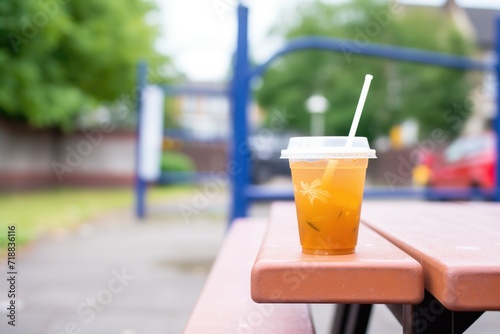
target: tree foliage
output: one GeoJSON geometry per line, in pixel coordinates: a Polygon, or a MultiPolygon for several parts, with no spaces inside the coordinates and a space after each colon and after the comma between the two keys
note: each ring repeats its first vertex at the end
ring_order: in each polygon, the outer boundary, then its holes
{"type": "Polygon", "coordinates": [[[354,47],[354,52],[349,51],[347,42],[343,53],[315,50],[300,51],[287,55],[275,62],[263,76],[263,83],[255,94],[260,105],[268,109],[275,107],[285,108],[297,117],[290,120],[290,126],[308,133],[310,117],[305,108],[305,101],[313,94],[323,94],[330,103],[325,118],[327,135],[347,135],[366,73],[374,74],[374,77],[357,134],[373,138],[387,134],[390,127],[408,118],[413,118],[419,122],[421,134],[426,135],[435,128],[439,128],[454,137],[460,129],[449,124],[449,117],[444,117],[445,112],[460,113],[461,117],[467,117],[471,105],[464,103],[471,87],[470,78],[466,72],[426,65],[392,61],[385,59],[368,57],[357,54],[369,42],[416,48],[460,55],[466,55],[472,53],[472,43],[458,32],[449,16],[438,10],[408,9],[396,4],[382,4],[378,1],[355,0],[339,5],[334,5],[317,2],[304,4],[290,15],[283,15],[283,19],[272,29],[272,34],[285,36],[287,40],[301,36],[314,35],[351,39],[350,45],[354,47]]]}
{"type": "Polygon", "coordinates": [[[146,60],[156,68],[169,62],[167,58],[158,55],[154,49],[154,42],[158,32],[158,28],[146,22],[145,17],[155,9],[150,0],[7,0],[1,0],[0,8],[0,115],[8,118],[24,120],[37,127],[58,127],[69,130],[74,127],[76,117],[93,110],[99,105],[116,100],[124,94],[134,95],[137,61],[146,60]]]}

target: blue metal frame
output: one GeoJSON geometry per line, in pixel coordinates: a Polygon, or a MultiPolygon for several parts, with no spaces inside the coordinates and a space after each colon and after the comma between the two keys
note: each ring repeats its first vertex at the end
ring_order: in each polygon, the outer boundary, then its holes
{"type": "MultiPolygon", "coordinates": [[[[414,199],[427,197],[427,193],[425,188],[403,187],[398,187],[396,191],[389,188],[381,187],[373,187],[365,189],[363,198],[410,198],[414,199]]],[[[246,191],[246,195],[250,202],[268,201],[277,200],[294,200],[293,189],[291,188],[287,188],[277,189],[261,186],[249,185],[246,191]]],[[[470,190],[468,189],[464,189],[456,195],[469,194],[470,190]]],[[[464,196],[457,198],[466,198],[464,196]]]]}
{"type": "Polygon", "coordinates": [[[284,47],[262,64],[256,67],[249,72],[250,77],[262,75],[274,60],[289,53],[302,50],[315,49],[346,53],[350,55],[361,55],[377,57],[388,59],[408,61],[430,65],[468,70],[490,71],[494,69],[494,63],[486,63],[465,57],[428,51],[412,48],[401,47],[372,43],[367,43],[361,48],[356,47],[353,40],[315,36],[306,36],[304,37],[296,38],[288,42],[284,47]]]}
{"type": "Polygon", "coordinates": [[[137,76],[136,101],[136,114],[137,116],[136,133],[135,166],[136,164],[135,173],[135,209],[136,215],[139,219],[143,219],[145,216],[145,199],[147,187],[146,181],[141,179],[139,174],[140,154],[141,154],[140,150],[141,134],[140,130],[141,122],[142,96],[143,90],[147,83],[147,64],[144,62],[140,62],[138,66],[137,76]]]}
{"type": "Polygon", "coordinates": [[[161,87],[165,95],[171,95],[194,94],[200,95],[217,96],[227,96],[229,92],[228,92],[227,88],[211,87],[196,87],[163,85],[159,87],[161,87]]]}
{"type": "MultiPolygon", "coordinates": [[[[137,73],[136,100],[136,107],[137,123],[136,128],[135,171],[134,192],[135,202],[135,209],[136,217],[140,219],[144,218],[146,214],[146,200],[148,184],[145,180],[142,180],[138,172],[139,168],[139,161],[141,154],[140,150],[141,146],[140,144],[142,135],[140,131],[141,121],[142,97],[142,93],[147,84],[147,72],[148,70],[146,62],[139,62],[137,73]]],[[[162,89],[165,95],[195,94],[213,96],[228,96],[229,92],[227,88],[213,87],[197,87],[166,85],[157,85],[162,89]]],[[[208,179],[204,173],[182,173],[177,175],[182,179],[191,180],[203,180],[208,179]]],[[[165,181],[169,177],[163,173],[158,180],[160,183],[165,181]]]]}
{"type": "MultiPolygon", "coordinates": [[[[137,102],[136,106],[137,110],[136,145],[136,154],[135,185],[135,207],[136,217],[143,219],[146,213],[147,182],[141,179],[138,173],[140,154],[140,147],[141,135],[140,130],[142,99],[142,92],[147,83],[147,65],[145,62],[141,62],[138,67],[137,82],[137,102]]],[[[166,85],[158,85],[163,91],[165,95],[197,94],[201,95],[218,96],[227,96],[229,92],[228,92],[227,88],[211,87],[195,87],[166,85]]],[[[203,174],[185,173],[183,175],[179,174],[182,179],[197,180],[207,179],[203,174]]],[[[167,176],[163,174],[160,177],[159,182],[163,182],[167,176]]]]}
{"type": "MultiPolygon", "coordinates": [[[[361,55],[413,62],[437,66],[455,68],[464,70],[495,71],[498,84],[500,80],[500,61],[497,57],[494,63],[487,63],[464,57],[415,49],[370,43],[365,44],[362,48],[358,48],[352,40],[339,39],[314,36],[301,37],[291,41],[275,54],[262,64],[253,68],[249,67],[248,44],[248,8],[240,4],[237,9],[238,22],[237,43],[235,57],[233,79],[229,90],[216,88],[171,86],[161,86],[166,95],[189,94],[220,95],[229,95],[231,99],[231,121],[232,127],[231,158],[228,164],[228,171],[232,180],[232,198],[229,224],[236,218],[246,216],[249,202],[262,200],[293,199],[293,192],[282,190],[277,191],[250,185],[249,179],[250,161],[250,154],[247,141],[248,133],[247,107],[249,100],[250,89],[249,84],[252,77],[262,75],[272,62],[278,58],[292,52],[309,49],[316,49],[347,53],[351,55],[361,55]]],[[[145,63],[140,63],[138,70],[137,91],[137,114],[138,118],[137,131],[136,166],[139,164],[140,132],[141,93],[146,84],[147,67],[145,63]]],[[[140,179],[136,168],[135,184],[136,202],[136,213],[139,218],[145,217],[145,200],[147,185],[145,181],[140,179]]],[[[425,191],[403,189],[396,191],[392,190],[370,189],[365,192],[366,197],[394,196],[411,197],[420,197],[425,191]]],[[[500,116],[498,112],[493,123],[493,128],[497,136],[497,162],[500,157],[500,116]]],[[[500,201],[500,163],[496,163],[496,185],[494,194],[495,200],[500,201]]],[[[500,18],[496,23],[496,54],[500,56],[500,18]]],[[[497,110],[500,110],[500,90],[497,86],[497,110]]]]}
{"type": "Polygon", "coordinates": [[[247,215],[247,210],[249,202],[248,197],[245,192],[249,183],[249,170],[250,154],[247,141],[248,137],[247,118],[247,107],[250,89],[249,85],[248,66],[249,62],[248,51],[248,8],[239,5],[237,10],[238,20],[238,26],[236,56],[234,66],[233,80],[231,87],[232,128],[231,159],[229,163],[234,165],[229,167],[232,180],[231,185],[232,199],[230,217],[230,222],[237,217],[243,217],[247,215]]]}
{"type": "MultiPolygon", "coordinates": [[[[486,63],[464,57],[409,48],[369,43],[359,48],[350,40],[311,36],[299,38],[293,40],[262,64],[252,69],[249,68],[248,55],[248,38],[247,34],[248,24],[248,9],[240,4],[237,9],[238,23],[237,46],[233,82],[231,95],[232,99],[233,134],[232,163],[242,167],[240,172],[232,175],[232,200],[229,224],[236,218],[246,216],[248,204],[252,201],[293,198],[291,192],[276,191],[249,186],[249,159],[247,145],[247,106],[249,91],[249,82],[252,77],[260,75],[267,69],[274,60],[288,53],[308,49],[318,49],[339,52],[345,52],[351,55],[364,55],[420,63],[424,64],[468,70],[489,71],[494,69],[500,82],[500,67],[498,58],[494,63],[486,63]]],[[[497,161],[500,156],[500,117],[497,113],[494,123],[494,129],[497,134],[497,161]]],[[[497,163],[496,172],[496,200],[500,200],[500,164],[497,163]]],[[[497,39],[497,55],[500,55],[500,19],[496,23],[497,39]]],[[[400,192],[389,190],[382,193],[392,195],[415,195],[415,192],[400,192]]],[[[497,88],[497,110],[500,110],[500,92],[497,88]]]]}
{"type": "Polygon", "coordinates": [[[496,115],[493,124],[493,128],[496,135],[496,146],[497,150],[496,163],[495,183],[496,187],[495,194],[495,200],[500,202],[500,17],[498,17],[496,21],[496,62],[495,66],[496,82],[496,115]]]}

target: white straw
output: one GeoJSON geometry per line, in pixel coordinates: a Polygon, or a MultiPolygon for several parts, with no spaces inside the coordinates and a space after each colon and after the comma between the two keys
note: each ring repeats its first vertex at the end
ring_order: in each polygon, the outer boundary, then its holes
{"type": "Polygon", "coordinates": [[[346,144],[346,147],[351,147],[355,136],[360,119],[366,99],[370,85],[373,75],[367,74],[363,85],[361,93],[355,113],[353,121],[351,126],[346,144]]]}

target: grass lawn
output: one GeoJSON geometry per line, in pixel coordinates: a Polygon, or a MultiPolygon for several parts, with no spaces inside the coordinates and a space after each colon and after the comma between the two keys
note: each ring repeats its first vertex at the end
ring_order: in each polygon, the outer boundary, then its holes
{"type": "MultiPolygon", "coordinates": [[[[27,243],[45,232],[59,228],[70,228],[104,213],[115,209],[124,208],[130,209],[134,204],[132,188],[117,189],[67,189],[47,190],[6,194],[0,194],[0,255],[6,250],[8,226],[16,225],[16,242],[17,246],[27,243]]],[[[156,202],[187,193],[193,188],[189,186],[176,186],[172,187],[153,187],[148,193],[148,203],[156,202]]]]}

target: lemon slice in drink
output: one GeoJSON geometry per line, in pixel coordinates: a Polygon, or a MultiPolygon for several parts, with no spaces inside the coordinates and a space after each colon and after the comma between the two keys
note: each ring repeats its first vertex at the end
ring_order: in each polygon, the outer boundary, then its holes
{"type": "Polygon", "coordinates": [[[336,170],[339,166],[340,162],[339,160],[329,160],[326,168],[324,173],[322,177],[322,186],[323,190],[327,191],[331,194],[333,199],[332,204],[340,209],[339,216],[343,214],[343,211],[347,211],[355,209],[355,200],[348,195],[342,192],[332,193],[333,185],[335,181],[334,179],[336,170]]]}
{"type": "Polygon", "coordinates": [[[329,160],[326,168],[322,178],[322,184],[324,188],[327,188],[324,190],[328,190],[331,186],[333,184],[333,180],[336,168],[340,161],[336,160],[329,160]]]}

